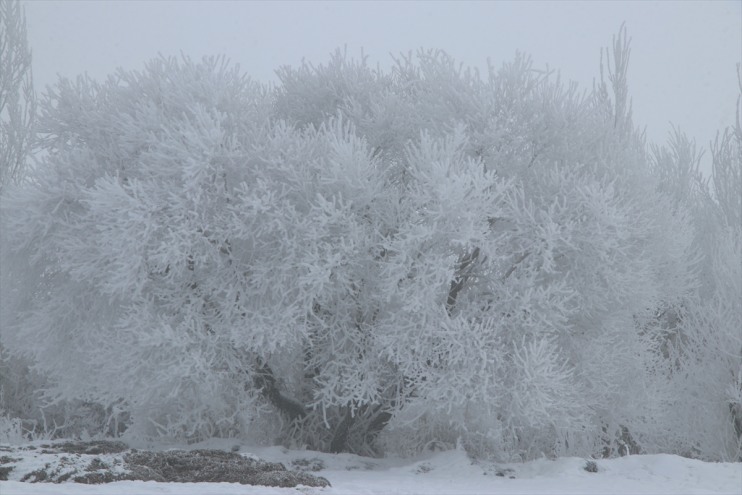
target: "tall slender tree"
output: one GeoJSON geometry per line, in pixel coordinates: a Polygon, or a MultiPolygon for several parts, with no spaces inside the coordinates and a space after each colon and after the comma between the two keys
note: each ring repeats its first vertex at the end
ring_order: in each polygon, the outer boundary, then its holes
{"type": "MultiPolygon", "coordinates": [[[[33,142],[33,127],[36,108],[36,100],[33,88],[31,60],[31,51],[28,45],[25,15],[19,0],[0,0],[0,195],[12,183],[19,181],[23,175],[25,166],[28,160],[33,142]]],[[[0,414],[30,418],[35,407],[32,390],[40,384],[30,374],[25,358],[11,357],[5,352],[4,343],[0,340],[0,414]]],[[[5,250],[5,241],[10,233],[0,231],[0,250],[5,250]]],[[[5,324],[4,318],[0,317],[0,326],[5,324]]],[[[1,296],[0,305],[4,304],[1,296]]]]}
{"type": "Polygon", "coordinates": [[[26,164],[33,141],[33,125],[36,106],[36,100],[33,87],[31,50],[28,45],[25,14],[19,0],[0,0],[0,192],[8,183],[19,179],[26,164]]]}

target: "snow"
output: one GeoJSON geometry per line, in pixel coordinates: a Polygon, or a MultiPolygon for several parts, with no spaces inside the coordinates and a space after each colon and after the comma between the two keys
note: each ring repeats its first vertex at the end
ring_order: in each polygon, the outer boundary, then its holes
{"type": "MultiPolygon", "coordinates": [[[[303,450],[289,450],[279,447],[240,448],[240,453],[283,463],[290,468],[299,464],[323,468],[312,473],[327,478],[333,486],[328,488],[278,488],[222,483],[166,483],[127,481],[101,485],[22,483],[17,480],[21,472],[50,461],[36,451],[22,451],[23,459],[15,473],[16,481],[0,482],[0,495],[159,495],[166,494],[189,495],[287,495],[291,494],[318,495],[462,495],[489,494],[507,495],[524,494],[674,494],[742,494],[742,463],[710,463],[669,455],[637,455],[608,460],[596,460],[598,473],[590,473],[584,470],[586,459],[572,457],[506,464],[473,461],[461,450],[430,453],[411,459],[382,458],[375,459],[346,454],[335,455],[303,450]]],[[[198,448],[231,448],[226,445],[199,445],[198,448]]]]}

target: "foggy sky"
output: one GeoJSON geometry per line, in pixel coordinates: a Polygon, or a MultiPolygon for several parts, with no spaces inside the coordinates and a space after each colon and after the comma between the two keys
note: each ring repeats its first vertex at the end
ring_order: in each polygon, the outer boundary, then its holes
{"type": "Polygon", "coordinates": [[[25,2],[36,86],[39,91],[56,81],[57,74],[70,78],[85,72],[99,80],[118,67],[141,69],[145,61],[156,56],[185,54],[194,57],[223,54],[257,80],[276,81],[273,71],[281,65],[298,65],[303,58],[316,64],[326,62],[334,48],[347,47],[349,55],[359,55],[362,48],[373,64],[390,65],[391,55],[422,48],[441,48],[465,64],[485,68],[489,58],[495,67],[512,59],[517,49],[533,56],[534,67],[559,69],[564,80],[574,80],[587,89],[599,74],[600,48],[608,45],[624,20],[632,41],[629,81],[636,123],[646,127],[649,140],[665,142],[671,122],[706,146],[717,130],[735,121],[735,102],[739,94],[735,64],[742,62],[742,1],[582,2],[306,2],[174,1],[30,1],[25,2]]]}

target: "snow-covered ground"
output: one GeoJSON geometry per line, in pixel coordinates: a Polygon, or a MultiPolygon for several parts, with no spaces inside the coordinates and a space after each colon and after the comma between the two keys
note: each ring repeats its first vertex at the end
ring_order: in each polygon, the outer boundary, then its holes
{"type": "MultiPolygon", "coordinates": [[[[252,494],[285,495],[299,493],[307,495],[373,495],[540,494],[742,494],[742,463],[707,463],[671,455],[639,455],[610,460],[596,460],[598,472],[592,473],[585,471],[586,459],[577,458],[543,459],[520,464],[497,464],[471,461],[462,450],[432,453],[412,459],[370,459],[347,454],[334,455],[276,447],[241,448],[240,453],[253,454],[265,460],[281,462],[291,469],[303,468],[330,481],[332,488],[273,488],[224,483],[206,483],[192,484],[125,481],[102,485],[23,483],[16,481],[0,482],[0,495],[159,495],[166,494],[189,495],[248,495],[252,494]]],[[[20,471],[28,472],[50,461],[37,451],[24,451],[16,473],[11,472],[10,479],[18,479],[20,471]]],[[[198,446],[229,449],[231,445],[212,445],[198,446]]]]}

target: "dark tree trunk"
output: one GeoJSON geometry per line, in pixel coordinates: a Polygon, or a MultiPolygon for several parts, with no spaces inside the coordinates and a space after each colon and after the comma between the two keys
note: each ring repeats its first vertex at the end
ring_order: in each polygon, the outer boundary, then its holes
{"type": "Polygon", "coordinates": [[[272,370],[267,363],[263,363],[258,369],[258,373],[254,376],[254,384],[280,413],[284,414],[288,419],[292,421],[299,418],[303,418],[307,415],[304,407],[298,402],[282,394],[278,388],[274,374],[272,370]]]}

